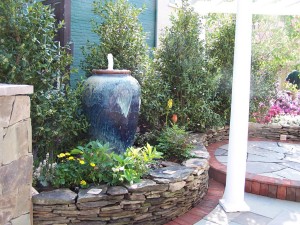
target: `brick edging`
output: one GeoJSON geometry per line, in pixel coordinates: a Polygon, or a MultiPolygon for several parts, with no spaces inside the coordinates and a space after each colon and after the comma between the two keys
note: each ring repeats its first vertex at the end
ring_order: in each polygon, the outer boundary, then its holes
{"type": "MultiPolygon", "coordinates": [[[[285,200],[300,202],[300,181],[284,179],[273,178],[254,174],[246,172],[245,191],[249,193],[285,200]]],[[[210,155],[209,164],[210,162],[209,176],[218,182],[222,183],[222,184],[226,185],[226,166],[220,163],[216,158],[214,152],[220,147],[228,143],[228,141],[219,141],[221,142],[213,143],[206,147],[210,155]]],[[[257,138],[248,140],[252,141],[270,141],[272,140],[260,139],[257,138]]]]}
{"type": "Polygon", "coordinates": [[[207,194],[204,197],[200,203],[186,213],[171,221],[164,225],[192,225],[201,220],[213,210],[215,209],[215,208],[219,203],[219,199],[221,199],[223,195],[224,191],[224,185],[218,182],[211,178],[209,180],[209,186],[207,194]]]}

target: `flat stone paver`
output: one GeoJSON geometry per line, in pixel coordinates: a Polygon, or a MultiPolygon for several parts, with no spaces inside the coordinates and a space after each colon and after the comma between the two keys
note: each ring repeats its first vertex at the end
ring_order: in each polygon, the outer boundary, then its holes
{"type": "Polygon", "coordinates": [[[283,163],[279,163],[279,165],[282,165],[286,167],[286,168],[290,168],[295,169],[299,171],[300,171],[300,163],[294,162],[281,162],[283,163]]]}
{"type": "Polygon", "coordinates": [[[229,150],[220,148],[215,151],[215,156],[220,156],[229,154],[228,153],[228,151],[229,150]]]}
{"type": "Polygon", "coordinates": [[[226,164],[228,160],[228,156],[227,155],[225,156],[216,156],[216,159],[220,162],[224,164],[225,162],[226,164]]]}
{"type": "Polygon", "coordinates": [[[283,210],[280,214],[273,219],[268,225],[277,225],[281,224],[286,225],[299,225],[300,221],[300,213],[298,213],[295,211],[283,210]]]}
{"type": "MultiPolygon", "coordinates": [[[[219,205],[205,217],[193,225],[299,225],[300,217],[300,203],[288,201],[260,196],[252,194],[245,193],[245,203],[249,206],[250,210],[249,212],[226,213],[220,205],[219,205]]],[[[191,225],[189,224],[183,224],[186,225],[191,225]]]]}
{"type": "Polygon", "coordinates": [[[294,169],[288,168],[286,168],[280,171],[275,172],[273,173],[284,178],[292,180],[300,180],[300,171],[298,171],[294,169]]]}
{"type": "MultiPolygon", "coordinates": [[[[296,180],[300,180],[300,144],[278,142],[264,141],[248,141],[247,156],[247,172],[250,173],[274,178],[296,180]]],[[[227,164],[227,160],[228,150],[229,145],[227,144],[218,148],[215,152],[215,156],[217,160],[221,163],[225,165],[227,164]]]]}
{"type": "Polygon", "coordinates": [[[250,147],[250,149],[248,146],[248,153],[251,154],[264,157],[269,158],[280,160],[284,159],[285,157],[286,156],[282,153],[279,153],[275,151],[272,151],[267,149],[254,147],[250,147]]]}
{"type": "Polygon", "coordinates": [[[285,169],[285,167],[276,163],[271,163],[253,162],[247,162],[247,169],[246,169],[248,173],[259,174],[265,173],[276,172],[285,169]]]}
{"type": "Polygon", "coordinates": [[[260,156],[248,153],[247,161],[250,162],[267,162],[280,163],[284,162],[280,159],[272,158],[273,157],[268,157],[260,156]]]}
{"type": "Polygon", "coordinates": [[[232,222],[234,222],[238,224],[247,225],[265,225],[269,224],[270,221],[271,223],[272,218],[267,217],[251,212],[244,212],[242,213],[236,217],[232,219],[232,222]]]}

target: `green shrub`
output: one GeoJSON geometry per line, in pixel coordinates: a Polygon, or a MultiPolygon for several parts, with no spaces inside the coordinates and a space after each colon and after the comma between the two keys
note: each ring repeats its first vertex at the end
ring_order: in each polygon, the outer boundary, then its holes
{"type": "Polygon", "coordinates": [[[76,89],[72,89],[67,85],[65,90],[60,89],[51,89],[47,91],[40,91],[39,93],[32,96],[32,108],[33,116],[32,114],[33,137],[33,147],[38,156],[42,156],[47,152],[51,152],[51,155],[57,154],[67,148],[72,147],[81,141],[86,137],[86,132],[89,126],[87,121],[81,110],[82,104],[81,98],[83,89],[83,85],[79,83],[76,89]]]}
{"type": "Polygon", "coordinates": [[[235,16],[229,15],[226,17],[223,15],[210,14],[207,19],[206,28],[208,31],[206,34],[206,44],[208,60],[208,69],[211,75],[216,75],[219,77],[218,86],[216,91],[215,100],[217,104],[214,110],[221,116],[224,121],[228,123],[230,119],[231,100],[233,67],[234,48],[235,32],[235,16]],[[222,18],[221,22],[220,24],[220,18],[222,18]]]}
{"type": "Polygon", "coordinates": [[[148,47],[146,43],[146,35],[143,31],[143,27],[139,21],[138,17],[142,11],[131,4],[126,0],[117,0],[113,1],[109,0],[99,0],[94,2],[93,7],[93,11],[98,18],[100,22],[92,21],[93,32],[99,36],[99,44],[89,42],[88,40],[86,47],[82,48],[85,60],[81,62],[82,69],[86,72],[86,76],[90,76],[92,69],[107,69],[107,54],[111,53],[114,58],[114,67],[117,69],[127,69],[131,70],[133,75],[140,80],[144,66],[142,65],[148,56],[148,47]]]}
{"type": "Polygon", "coordinates": [[[33,127],[33,145],[34,155],[43,156],[49,151],[51,156],[53,151],[59,151],[63,148],[73,146],[79,136],[87,131],[87,122],[80,109],[82,85],[72,91],[69,86],[70,71],[68,69],[72,62],[72,57],[66,53],[68,46],[62,47],[53,40],[57,31],[63,24],[56,26],[56,22],[53,12],[48,6],[44,6],[41,2],[37,2],[32,0],[20,0],[16,1],[8,0],[4,0],[0,2],[0,82],[5,83],[26,84],[34,86],[34,93],[31,98],[32,109],[31,114],[33,127]]]}
{"type": "Polygon", "coordinates": [[[145,139],[144,143],[148,142],[155,145],[155,139],[152,134],[156,135],[157,131],[161,130],[164,124],[166,111],[165,108],[165,104],[170,97],[170,88],[167,82],[162,79],[160,74],[156,70],[154,62],[150,61],[146,68],[146,72],[143,78],[142,86],[141,91],[141,106],[139,118],[139,127],[141,131],[140,140],[145,139]],[[143,135],[146,131],[149,135],[143,135]]]}
{"type": "Polygon", "coordinates": [[[186,132],[184,128],[180,128],[178,125],[174,124],[175,125],[165,127],[158,138],[159,145],[158,143],[157,147],[158,151],[162,152],[165,159],[173,161],[176,161],[181,162],[186,159],[190,157],[191,157],[190,151],[192,147],[188,142],[188,132],[186,132]]]}
{"type": "MultiPolygon", "coordinates": [[[[183,1],[183,6],[177,10],[176,16],[171,16],[171,27],[166,29],[164,35],[161,40],[161,45],[155,54],[155,58],[157,65],[157,69],[160,74],[160,78],[165,85],[169,88],[169,98],[173,99],[175,106],[173,110],[178,116],[178,122],[187,126],[188,129],[197,130],[201,130],[211,126],[221,124],[221,117],[213,110],[216,105],[214,98],[217,86],[218,76],[214,74],[210,74],[206,69],[207,65],[204,48],[204,42],[200,38],[202,27],[198,14],[188,5],[187,1],[183,1]]],[[[165,104],[161,102],[161,107],[165,104]]]]}

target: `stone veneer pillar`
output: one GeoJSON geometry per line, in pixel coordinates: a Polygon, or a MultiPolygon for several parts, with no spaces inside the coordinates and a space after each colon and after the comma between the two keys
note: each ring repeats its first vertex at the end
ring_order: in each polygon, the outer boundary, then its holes
{"type": "Polygon", "coordinates": [[[33,165],[32,146],[32,136],[30,113],[30,99],[27,95],[33,93],[33,86],[23,85],[14,85],[0,84],[0,225],[32,225],[32,219],[31,189],[32,181],[32,169],[33,165]]]}

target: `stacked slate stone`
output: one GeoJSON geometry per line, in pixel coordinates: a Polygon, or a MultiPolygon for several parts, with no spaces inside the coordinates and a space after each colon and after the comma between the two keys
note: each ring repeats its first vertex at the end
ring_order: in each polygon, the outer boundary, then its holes
{"type": "Polygon", "coordinates": [[[213,129],[210,129],[206,132],[207,136],[207,142],[208,144],[217,142],[230,139],[229,138],[229,126],[226,126],[217,128],[213,129]]]}
{"type": "Polygon", "coordinates": [[[299,141],[300,135],[300,127],[298,126],[285,126],[277,124],[265,124],[249,123],[249,137],[260,137],[275,140],[279,140],[281,135],[286,135],[286,139],[292,141],[299,141]]]}
{"type": "Polygon", "coordinates": [[[177,164],[173,164],[169,166],[152,170],[149,174],[147,178],[136,184],[110,187],[103,185],[92,188],[102,189],[101,193],[97,194],[88,194],[89,189],[80,190],[78,194],[73,192],[68,189],[59,189],[48,192],[43,192],[37,195],[33,196],[33,213],[35,225],[64,225],[68,224],[87,225],[96,225],[113,224],[117,225],[126,224],[163,224],[186,212],[194,205],[200,202],[206,193],[208,188],[208,171],[209,167],[208,160],[209,155],[203,145],[196,145],[199,147],[192,152],[198,158],[193,158],[186,161],[181,165],[177,164]]]}

